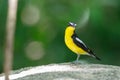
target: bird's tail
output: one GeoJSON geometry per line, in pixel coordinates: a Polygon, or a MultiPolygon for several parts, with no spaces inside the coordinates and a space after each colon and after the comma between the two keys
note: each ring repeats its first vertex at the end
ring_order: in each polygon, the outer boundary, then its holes
{"type": "Polygon", "coordinates": [[[90,57],[91,56],[100,61],[101,61],[101,59],[95,55],[92,51],[88,52],[90,53],[90,57]]]}
{"type": "Polygon", "coordinates": [[[102,60],[94,54],[91,55],[91,56],[100,61],[102,60]]]}

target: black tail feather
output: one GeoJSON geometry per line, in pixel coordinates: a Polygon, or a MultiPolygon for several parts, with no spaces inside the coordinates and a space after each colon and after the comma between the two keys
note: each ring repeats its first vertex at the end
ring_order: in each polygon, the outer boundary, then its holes
{"type": "Polygon", "coordinates": [[[98,57],[90,50],[90,52],[89,52],[91,56],[95,58],[100,61],[102,60],[98,57]]]}
{"type": "Polygon", "coordinates": [[[94,56],[97,60],[101,61],[101,59],[99,57],[95,56],[94,56]]]}

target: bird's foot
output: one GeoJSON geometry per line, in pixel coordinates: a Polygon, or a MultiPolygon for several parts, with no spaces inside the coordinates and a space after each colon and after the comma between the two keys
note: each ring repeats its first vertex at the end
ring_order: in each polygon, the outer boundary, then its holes
{"type": "Polygon", "coordinates": [[[82,63],[78,60],[76,60],[71,63],[75,64],[80,64],[82,63]]]}
{"type": "Polygon", "coordinates": [[[82,60],[76,60],[71,63],[78,65],[76,64],[90,64],[90,62],[82,60]]]}

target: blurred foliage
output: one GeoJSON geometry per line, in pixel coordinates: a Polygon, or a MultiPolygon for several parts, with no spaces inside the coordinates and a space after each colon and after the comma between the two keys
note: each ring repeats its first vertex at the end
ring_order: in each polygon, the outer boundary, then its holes
{"type": "MultiPolygon", "coordinates": [[[[120,52],[119,48],[120,38],[120,1],[118,0],[65,0],[19,0],[18,7],[17,19],[15,36],[14,49],[14,56],[13,69],[18,69],[22,67],[30,66],[34,66],[52,63],[57,63],[73,61],[76,59],[76,54],[74,54],[65,46],[64,41],[64,31],[69,21],[74,22],[78,24],[77,33],[80,38],[103,60],[101,62],[94,59],[88,56],[81,56],[80,59],[81,60],[87,61],[92,63],[96,63],[107,64],[116,65],[120,66],[120,52]],[[83,25],[79,23],[84,22],[83,25]],[[89,9],[89,12],[85,11],[89,9]],[[87,18],[85,17],[88,16],[87,18]]],[[[3,68],[5,37],[5,29],[6,25],[7,9],[8,4],[7,0],[0,0],[0,71],[1,73],[3,68]]]]}

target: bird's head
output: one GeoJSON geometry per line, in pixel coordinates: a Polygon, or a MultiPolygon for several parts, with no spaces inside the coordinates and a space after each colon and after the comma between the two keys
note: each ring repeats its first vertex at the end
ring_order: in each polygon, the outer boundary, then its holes
{"type": "Polygon", "coordinates": [[[69,22],[68,26],[65,31],[66,34],[71,35],[75,32],[75,28],[76,24],[71,22],[69,22]]]}
{"type": "Polygon", "coordinates": [[[76,27],[76,24],[71,22],[69,22],[68,26],[75,27],[76,27]]]}

